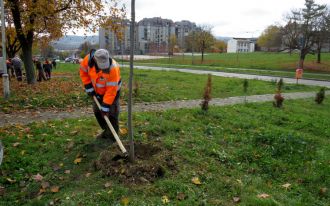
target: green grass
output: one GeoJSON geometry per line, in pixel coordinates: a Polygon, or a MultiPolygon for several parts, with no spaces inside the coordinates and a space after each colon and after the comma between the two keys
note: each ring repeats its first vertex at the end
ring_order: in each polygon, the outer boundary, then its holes
{"type": "MultiPolygon", "coordinates": [[[[31,85],[21,84],[13,80],[11,86],[11,98],[7,100],[0,99],[0,110],[7,112],[24,109],[51,108],[59,108],[63,109],[75,107],[80,107],[89,105],[90,103],[84,91],[78,72],[79,65],[67,64],[60,64],[58,69],[54,70],[53,74],[54,78],[48,81],[31,85]],[[55,76],[61,76],[58,78],[55,76]]],[[[134,102],[153,102],[177,100],[196,99],[202,99],[204,89],[207,79],[207,75],[190,74],[178,72],[156,71],[135,70],[135,80],[138,84],[137,95],[134,96],[134,102]]],[[[220,98],[244,95],[243,90],[243,80],[234,78],[212,77],[212,98],[220,98]]],[[[256,80],[249,80],[249,86],[247,95],[266,94],[275,92],[276,87],[275,82],[268,82],[256,80]]],[[[317,91],[318,87],[291,84],[288,84],[284,87],[283,92],[311,91],[317,91]]],[[[123,80],[122,99],[126,102],[128,91],[128,68],[122,68],[121,72],[123,80]]]]}
{"type": "MultiPolygon", "coordinates": [[[[177,56],[170,58],[136,61],[136,64],[148,63],[154,65],[172,65],[176,67],[180,65],[184,65],[183,67],[190,67],[198,69],[213,70],[219,70],[231,72],[258,74],[269,75],[294,77],[294,72],[297,67],[299,58],[297,52],[291,55],[284,53],[272,53],[257,52],[253,53],[239,53],[207,54],[203,63],[201,63],[201,56],[177,56]],[[262,71],[247,70],[247,71],[227,69],[224,68],[239,68],[256,69],[262,71]],[[273,70],[280,71],[278,72],[270,72],[273,70]],[[207,68],[199,66],[208,66],[207,68]],[[291,74],[286,73],[284,72],[291,72],[291,74]]],[[[316,64],[316,55],[307,55],[305,63],[305,73],[304,77],[307,78],[322,79],[329,80],[329,78],[321,75],[324,73],[329,74],[330,72],[330,53],[323,53],[321,64],[316,64]],[[315,74],[307,74],[310,73],[319,73],[319,75],[315,74]]]]}
{"type": "MultiPolygon", "coordinates": [[[[204,65],[213,66],[235,67],[242,68],[269,69],[275,69],[286,70],[291,71],[296,69],[299,58],[299,54],[294,53],[290,56],[289,54],[285,53],[253,52],[255,53],[228,53],[216,54],[210,53],[206,55],[203,63],[204,65]]],[[[201,56],[185,56],[176,56],[173,58],[167,59],[169,58],[150,60],[142,60],[137,62],[169,63],[174,64],[201,64],[201,56]]],[[[306,70],[311,70],[315,69],[324,70],[329,72],[330,68],[330,53],[322,53],[322,64],[318,65],[316,63],[316,55],[307,55],[305,63],[306,70]]]]}
{"type": "MultiPolygon", "coordinates": [[[[90,152],[86,149],[86,145],[94,141],[92,137],[96,134],[98,127],[94,118],[37,123],[26,126],[7,127],[1,129],[1,139],[6,148],[4,162],[1,168],[0,185],[5,187],[5,194],[0,200],[0,205],[43,205],[56,200],[59,205],[120,205],[122,197],[127,197],[130,205],[162,205],[161,197],[165,195],[170,199],[169,205],[234,205],[232,198],[238,196],[241,200],[240,205],[329,205],[330,199],[329,188],[330,182],[330,130],[327,125],[330,114],[330,104],[328,100],[322,105],[316,105],[312,99],[285,101],[283,109],[273,108],[270,103],[240,105],[223,107],[211,107],[208,113],[201,112],[200,109],[188,109],[151,113],[135,113],[134,118],[134,136],[138,142],[157,142],[169,151],[177,163],[178,171],[174,173],[167,171],[164,178],[158,180],[154,183],[145,185],[122,185],[115,177],[105,177],[99,172],[93,170],[92,163],[100,151],[90,152]],[[58,193],[45,192],[41,197],[37,195],[41,185],[30,177],[38,172],[51,184],[61,186],[58,193]],[[76,166],[73,162],[78,154],[83,157],[82,163],[76,166]],[[198,186],[191,183],[192,177],[199,177],[202,183],[198,186]],[[186,197],[182,202],[176,199],[178,193],[184,193],[186,197]],[[256,196],[265,192],[271,196],[266,199],[261,199],[256,196]],[[53,166],[63,164],[58,171],[53,171],[53,166]],[[288,190],[281,186],[289,182],[291,186],[288,190]],[[110,189],[103,186],[106,182],[112,182],[110,189]],[[323,195],[319,193],[321,188],[329,189],[323,195]],[[74,146],[68,150],[69,142],[73,142],[74,146]],[[93,173],[90,177],[84,177],[87,172],[93,173]],[[15,142],[22,143],[16,147],[12,147],[15,142]],[[65,174],[64,170],[70,170],[71,174],[65,174]],[[7,178],[15,180],[11,185],[7,178]]],[[[122,114],[125,123],[126,114],[122,114]]]]}
{"type": "MultiPolygon", "coordinates": [[[[295,71],[288,71],[264,69],[234,68],[229,68],[216,66],[192,65],[172,64],[150,63],[139,63],[137,64],[143,66],[147,66],[164,67],[169,68],[173,67],[174,68],[191,69],[202,70],[215,71],[232,73],[247,74],[261,75],[279,77],[295,78],[295,71]]],[[[303,75],[303,79],[323,80],[330,81],[330,74],[326,72],[320,72],[314,73],[316,72],[305,71],[303,75]]]]}

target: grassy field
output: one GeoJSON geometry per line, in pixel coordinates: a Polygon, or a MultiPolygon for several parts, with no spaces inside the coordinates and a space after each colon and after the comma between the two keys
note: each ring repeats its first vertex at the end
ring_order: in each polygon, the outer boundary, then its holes
{"type": "MultiPolygon", "coordinates": [[[[214,71],[233,73],[248,74],[261,75],[279,77],[295,78],[295,71],[289,71],[264,69],[260,69],[238,68],[230,68],[215,66],[198,65],[194,64],[194,65],[172,64],[150,63],[138,63],[138,65],[145,66],[151,66],[167,68],[175,68],[203,70],[214,71]]],[[[320,80],[330,81],[330,73],[324,72],[318,72],[304,71],[303,78],[303,79],[307,79],[320,80]]]]}
{"type": "MultiPolygon", "coordinates": [[[[68,64],[60,64],[58,69],[53,72],[53,79],[32,85],[27,85],[24,83],[19,83],[14,80],[11,83],[11,98],[7,101],[0,99],[0,110],[6,112],[13,112],[17,110],[43,108],[59,108],[63,109],[75,107],[80,107],[90,105],[89,99],[83,91],[82,84],[78,74],[78,65],[68,64]]],[[[150,71],[135,70],[135,91],[134,102],[154,102],[175,100],[196,99],[201,99],[207,79],[207,75],[199,75],[176,72],[150,71]]],[[[213,77],[212,97],[222,97],[239,96],[244,95],[243,90],[243,80],[231,78],[213,77]]],[[[247,95],[274,93],[276,86],[275,82],[268,82],[253,80],[249,80],[249,87],[247,95]]],[[[310,91],[317,91],[318,87],[313,87],[301,85],[288,84],[284,87],[283,92],[310,91]]],[[[128,68],[122,68],[121,70],[123,81],[122,98],[125,102],[127,98],[128,72],[128,68]]]]}
{"type": "MultiPolygon", "coordinates": [[[[205,61],[201,63],[201,56],[177,56],[170,58],[159,59],[151,60],[146,60],[136,61],[136,63],[144,63],[161,64],[195,66],[209,66],[208,68],[211,70],[216,67],[244,68],[252,69],[273,70],[286,71],[293,72],[297,67],[299,56],[295,53],[291,55],[284,53],[270,53],[257,52],[253,53],[244,53],[234,54],[230,53],[216,54],[209,54],[205,55],[205,61]]],[[[305,72],[324,73],[330,73],[330,53],[322,53],[322,59],[321,64],[316,64],[316,55],[307,55],[305,63],[305,72]]],[[[250,70],[251,73],[254,70],[250,70]]]]}
{"type": "MultiPolygon", "coordinates": [[[[165,168],[164,175],[153,182],[134,184],[128,184],[119,176],[107,176],[93,166],[94,162],[105,147],[93,150],[88,146],[95,142],[93,136],[97,133],[98,127],[95,118],[36,123],[25,126],[13,126],[0,129],[0,137],[6,148],[4,161],[0,171],[0,205],[43,205],[51,203],[58,205],[216,205],[256,205],[260,206],[281,205],[329,205],[330,199],[329,189],[330,181],[330,130],[328,126],[330,102],[326,100],[323,105],[316,105],[312,99],[285,101],[283,109],[273,108],[270,103],[240,105],[223,107],[212,107],[208,113],[201,112],[199,108],[152,113],[134,113],[134,136],[138,142],[150,143],[165,152],[166,156],[158,156],[163,159],[172,158],[176,169],[165,168]]],[[[126,122],[126,114],[122,114],[123,126],[126,122]]],[[[127,135],[122,135],[123,139],[127,140],[127,135]]],[[[136,167],[141,163],[137,160],[136,167]]],[[[126,174],[125,170],[119,174],[126,174]]]]}

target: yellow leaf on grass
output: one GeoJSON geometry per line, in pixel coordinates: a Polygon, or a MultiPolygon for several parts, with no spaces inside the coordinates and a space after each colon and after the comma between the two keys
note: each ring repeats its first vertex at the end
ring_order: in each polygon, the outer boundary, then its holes
{"type": "Polygon", "coordinates": [[[82,159],[83,158],[78,158],[74,160],[75,165],[76,164],[81,163],[82,159]]]}
{"type": "Polygon", "coordinates": [[[121,200],[121,204],[125,206],[127,206],[129,203],[130,202],[128,197],[123,197],[121,200]]]}
{"type": "Polygon", "coordinates": [[[170,202],[170,201],[166,195],[164,195],[164,197],[163,195],[161,199],[163,204],[166,204],[170,202]]]}
{"type": "Polygon", "coordinates": [[[285,183],[287,184],[283,184],[282,187],[286,189],[288,189],[292,186],[291,185],[290,183],[285,183]]]}
{"type": "Polygon", "coordinates": [[[21,153],[21,155],[24,155],[26,151],[24,150],[22,150],[21,153]]]}
{"type": "Polygon", "coordinates": [[[195,177],[191,179],[192,183],[196,185],[201,185],[202,184],[199,178],[197,177],[195,177]]]}
{"type": "Polygon", "coordinates": [[[120,128],[120,134],[122,135],[126,135],[128,132],[129,131],[125,128],[120,128]]]}
{"type": "Polygon", "coordinates": [[[55,193],[59,192],[59,186],[52,186],[50,190],[51,190],[51,192],[55,193]]]}
{"type": "Polygon", "coordinates": [[[87,177],[91,176],[92,173],[87,173],[86,172],[85,177],[87,177]]]}
{"type": "Polygon", "coordinates": [[[264,199],[271,197],[269,196],[271,195],[264,193],[263,193],[256,196],[259,198],[264,199]]]}

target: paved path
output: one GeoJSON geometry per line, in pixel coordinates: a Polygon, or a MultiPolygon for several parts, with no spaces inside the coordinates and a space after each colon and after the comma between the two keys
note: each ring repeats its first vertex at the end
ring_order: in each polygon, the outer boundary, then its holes
{"type": "MultiPolygon", "coordinates": [[[[146,70],[168,71],[175,71],[188,73],[197,74],[211,74],[215,76],[228,77],[246,79],[253,79],[257,80],[270,81],[278,80],[281,78],[279,77],[270,76],[256,75],[246,74],[232,73],[224,72],[210,71],[191,69],[170,68],[164,67],[144,66],[134,66],[134,68],[146,70]]],[[[301,79],[300,81],[299,79],[299,84],[314,86],[321,86],[325,87],[330,88],[330,81],[323,81],[313,80],[301,79]]],[[[286,83],[290,83],[294,84],[296,83],[296,79],[292,78],[283,78],[284,82],[286,83]]]]}
{"type": "MultiPolygon", "coordinates": [[[[93,115],[91,107],[87,107],[83,108],[78,108],[70,110],[62,111],[55,111],[43,110],[10,114],[5,114],[0,112],[0,127],[12,124],[26,124],[38,121],[58,120],[72,118],[89,117],[93,115]]],[[[198,107],[202,100],[183,100],[181,101],[173,101],[153,103],[139,103],[134,105],[133,110],[134,112],[157,111],[162,111],[170,109],[193,108],[198,107]]],[[[222,106],[229,105],[240,104],[244,103],[244,97],[240,96],[241,97],[217,98],[211,100],[210,105],[217,106],[222,106]]],[[[282,95],[287,99],[300,99],[314,97],[316,92],[298,92],[296,93],[287,93],[282,95]]],[[[274,94],[268,94],[264,95],[258,95],[248,96],[247,99],[248,102],[266,102],[273,101],[274,94]]],[[[126,111],[126,107],[122,107],[122,111],[126,111]]],[[[330,95],[330,92],[326,93],[330,95]]]]}

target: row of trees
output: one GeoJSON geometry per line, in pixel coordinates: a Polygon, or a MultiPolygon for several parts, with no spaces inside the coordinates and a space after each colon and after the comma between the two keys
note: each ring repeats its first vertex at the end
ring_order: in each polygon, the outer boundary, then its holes
{"type": "Polygon", "coordinates": [[[318,58],[317,62],[321,63],[321,51],[325,44],[330,42],[330,8],[325,5],[316,4],[314,0],[305,0],[305,7],[300,9],[293,9],[286,17],[287,22],[284,26],[272,25],[267,28],[260,37],[257,42],[259,46],[267,48],[269,50],[275,49],[276,50],[289,50],[290,53],[296,49],[300,51],[300,56],[299,67],[303,68],[306,55],[310,53],[318,53],[318,58]]]}
{"type": "Polygon", "coordinates": [[[112,20],[119,18],[126,14],[125,12],[125,8],[119,5],[117,0],[83,0],[79,1],[65,0],[60,1],[52,0],[5,0],[5,6],[7,41],[6,49],[8,53],[9,57],[11,57],[21,50],[24,64],[26,70],[27,82],[31,84],[35,83],[35,77],[33,69],[33,63],[32,58],[33,50],[33,46],[36,41],[40,44],[48,45],[51,40],[57,39],[70,30],[79,29],[94,31],[101,25],[111,27],[114,25],[112,20]]]}

